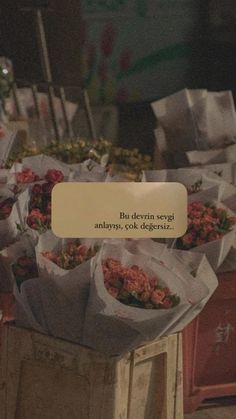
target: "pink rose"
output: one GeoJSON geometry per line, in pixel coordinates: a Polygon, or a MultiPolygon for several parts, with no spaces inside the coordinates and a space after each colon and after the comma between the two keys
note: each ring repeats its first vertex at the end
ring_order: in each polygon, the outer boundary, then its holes
{"type": "Polygon", "coordinates": [[[88,249],[86,245],[82,245],[82,244],[78,246],[77,249],[77,250],[81,256],[86,256],[86,255],[88,251],[88,249]]]}
{"type": "Polygon", "coordinates": [[[46,258],[52,261],[54,261],[54,253],[51,251],[44,251],[46,252],[42,252],[42,255],[46,258]]]}
{"type": "Polygon", "coordinates": [[[162,304],[162,302],[165,297],[165,292],[163,290],[157,289],[153,291],[151,295],[151,300],[154,304],[159,305],[157,304],[162,304]]]}
{"type": "Polygon", "coordinates": [[[167,309],[172,308],[172,303],[170,299],[169,298],[165,298],[162,303],[163,307],[163,308],[167,309]]]}
{"type": "Polygon", "coordinates": [[[185,234],[182,238],[183,243],[189,245],[191,245],[193,241],[193,237],[191,233],[186,233],[188,234],[185,234]]]}
{"type": "Polygon", "coordinates": [[[40,178],[30,169],[24,169],[22,172],[16,173],[16,179],[17,183],[32,183],[38,180],[40,178]]]}
{"type": "Polygon", "coordinates": [[[45,177],[46,180],[51,183],[55,183],[54,184],[62,182],[64,180],[64,176],[62,172],[59,170],[53,169],[49,169],[46,174],[45,177]]]}
{"type": "Polygon", "coordinates": [[[124,284],[124,290],[130,292],[130,293],[134,292],[138,293],[142,292],[143,288],[137,279],[126,279],[125,277],[124,284]]]}

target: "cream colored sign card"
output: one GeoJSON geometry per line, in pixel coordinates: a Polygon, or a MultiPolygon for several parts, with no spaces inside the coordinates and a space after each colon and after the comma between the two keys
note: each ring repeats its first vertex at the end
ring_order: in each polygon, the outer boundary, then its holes
{"type": "Polygon", "coordinates": [[[64,238],[73,238],[77,237],[90,238],[145,238],[149,237],[164,238],[175,238],[183,235],[187,227],[187,190],[181,183],[138,183],[132,182],[96,183],[60,183],[55,186],[52,193],[52,229],[55,235],[64,238]]]}

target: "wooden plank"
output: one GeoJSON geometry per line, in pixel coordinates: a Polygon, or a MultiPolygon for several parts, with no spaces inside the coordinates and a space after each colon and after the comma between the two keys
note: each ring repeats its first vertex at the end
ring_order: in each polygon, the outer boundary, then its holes
{"type": "Polygon", "coordinates": [[[175,412],[174,419],[183,419],[183,361],[182,340],[182,335],[183,334],[179,333],[176,338],[177,340],[177,354],[176,371],[175,392],[174,390],[175,404],[175,412]]]}
{"type": "Polygon", "coordinates": [[[176,388],[176,371],[178,360],[178,341],[176,335],[172,335],[168,337],[167,365],[167,377],[166,381],[167,403],[167,410],[166,419],[183,419],[182,415],[176,416],[176,400],[175,396],[176,388]]]}
{"type": "Polygon", "coordinates": [[[166,337],[129,353],[121,358],[113,357],[108,358],[102,354],[87,348],[27,330],[7,326],[2,353],[0,388],[0,400],[2,406],[6,406],[0,415],[0,419],[63,419],[177,419],[183,419],[182,408],[182,387],[181,338],[176,335],[166,337]]]}
{"type": "Polygon", "coordinates": [[[74,419],[89,419],[89,399],[88,397],[90,384],[87,377],[80,376],[71,371],[60,368],[50,367],[44,364],[33,361],[23,361],[21,365],[21,373],[18,394],[18,398],[16,414],[16,419],[50,419],[54,418],[61,419],[67,418],[74,419]]]}

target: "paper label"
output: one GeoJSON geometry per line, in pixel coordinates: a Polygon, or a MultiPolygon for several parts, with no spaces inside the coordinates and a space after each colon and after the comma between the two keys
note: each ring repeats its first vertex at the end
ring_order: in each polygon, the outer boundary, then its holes
{"type": "Polygon", "coordinates": [[[52,230],[57,237],[68,238],[145,238],[149,237],[164,238],[174,238],[182,236],[186,232],[187,226],[187,190],[181,183],[155,183],[116,182],[112,183],[59,183],[52,190],[52,230]]]}

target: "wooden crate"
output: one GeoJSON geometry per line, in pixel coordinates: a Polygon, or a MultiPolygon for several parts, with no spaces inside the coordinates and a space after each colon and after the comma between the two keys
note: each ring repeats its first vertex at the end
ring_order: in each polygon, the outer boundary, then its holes
{"type": "Polygon", "coordinates": [[[197,409],[203,400],[206,399],[229,396],[236,396],[236,359],[235,355],[236,339],[236,272],[228,272],[218,274],[219,285],[214,293],[199,316],[191,322],[183,332],[183,362],[184,384],[184,409],[185,413],[190,413],[197,409]]]}
{"type": "Polygon", "coordinates": [[[0,419],[173,419],[183,419],[182,396],[182,364],[181,335],[172,335],[146,345],[119,358],[114,357],[108,358],[93,350],[61,340],[9,325],[5,325],[0,368],[0,419]]]}

